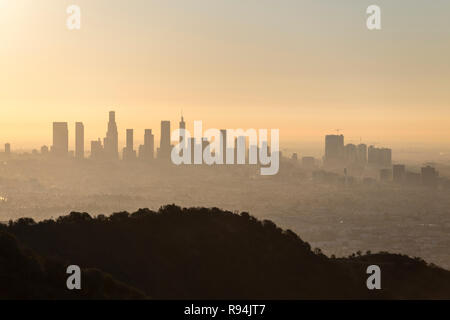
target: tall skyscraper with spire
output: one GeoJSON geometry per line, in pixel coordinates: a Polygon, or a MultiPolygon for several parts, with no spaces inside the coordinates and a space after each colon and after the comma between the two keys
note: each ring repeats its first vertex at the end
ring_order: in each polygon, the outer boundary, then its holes
{"type": "Polygon", "coordinates": [[[115,111],[110,111],[109,113],[109,117],[108,128],[106,136],[104,140],[104,153],[106,158],[109,159],[118,159],[119,157],[118,146],[118,132],[116,123],[115,118],[115,111]]]}
{"type": "Polygon", "coordinates": [[[184,129],[185,131],[186,127],[186,124],[184,120],[183,113],[181,113],[181,120],[179,124],[180,134],[180,142],[184,139],[185,135],[184,129]]]}

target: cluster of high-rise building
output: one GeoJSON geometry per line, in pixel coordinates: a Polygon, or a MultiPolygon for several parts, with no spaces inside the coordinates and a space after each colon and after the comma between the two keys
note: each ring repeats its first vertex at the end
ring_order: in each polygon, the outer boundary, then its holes
{"type": "MultiPolygon", "coordinates": [[[[126,144],[122,151],[122,159],[126,161],[131,161],[137,159],[148,161],[156,159],[169,161],[171,158],[171,153],[174,146],[171,143],[171,125],[170,121],[161,121],[161,130],[160,143],[155,153],[155,137],[151,129],[145,129],[144,138],[144,144],[139,146],[138,150],[135,149],[134,142],[134,129],[126,129],[126,144]]],[[[69,131],[67,122],[53,122],[53,144],[49,152],[56,157],[73,157],[80,159],[85,158],[84,133],[84,125],[80,122],[76,122],[75,127],[75,150],[73,153],[69,151],[69,131]]],[[[105,138],[91,141],[90,159],[113,160],[119,159],[118,134],[117,126],[115,116],[115,111],[109,112],[109,119],[105,138]]],[[[220,131],[221,159],[225,164],[232,158],[233,163],[245,164],[249,158],[249,154],[256,154],[255,164],[258,161],[260,148],[256,145],[249,145],[247,149],[247,136],[241,136],[235,137],[234,147],[230,148],[227,144],[228,132],[224,129],[220,131]],[[237,152],[242,150],[246,152],[237,152]]],[[[197,164],[200,159],[195,159],[194,155],[197,148],[203,152],[211,143],[206,137],[199,139],[192,137],[186,139],[185,135],[186,124],[183,115],[179,124],[180,134],[179,141],[185,141],[187,149],[191,151],[191,163],[197,164]]],[[[261,147],[267,149],[267,155],[270,155],[269,147],[266,141],[263,141],[261,147]]],[[[47,153],[44,149],[41,148],[42,153],[47,153]]]]}
{"type": "Polygon", "coordinates": [[[388,148],[379,148],[372,146],[370,146],[368,150],[368,163],[371,164],[383,166],[391,166],[392,164],[392,150],[388,148]]]}
{"type": "Polygon", "coordinates": [[[386,173],[386,177],[380,179],[386,181],[388,181],[392,177],[393,182],[398,183],[405,183],[411,185],[416,185],[421,184],[430,187],[437,187],[438,183],[439,174],[437,170],[433,167],[429,165],[422,167],[420,173],[409,171],[406,170],[406,166],[403,164],[395,164],[392,168],[392,172],[386,173]],[[392,173],[392,175],[389,174],[392,173]]]}
{"type": "MultiPolygon", "coordinates": [[[[115,160],[119,159],[118,132],[114,111],[110,111],[106,135],[103,139],[91,141],[91,152],[90,156],[92,159],[115,160]]],[[[128,160],[140,159],[149,161],[154,159],[154,136],[151,129],[145,129],[144,138],[144,144],[139,146],[138,153],[134,148],[134,129],[126,129],[126,145],[123,149],[122,158],[128,160]]],[[[45,145],[41,149],[41,153],[50,153],[57,157],[69,157],[71,154],[68,147],[69,143],[69,131],[67,122],[53,122],[53,143],[49,151],[45,145]]],[[[78,159],[84,159],[86,155],[85,148],[84,126],[82,122],[76,122],[75,127],[75,149],[73,156],[78,159]]],[[[161,147],[157,150],[162,150],[160,156],[163,157],[169,157],[171,148],[170,141],[170,121],[163,121],[161,125],[161,147]]]]}
{"type": "MultiPolygon", "coordinates": [[[[324,165],[374,165],[380,168],[379,177],[381,181],[392,181],[397,183],[418,184],[434,187],[438,185],[439,174],[434,167],[428,165],[422,168],[420,173],[407,171],[405,165],[401,164],[392,165],[392,150],[387,148],[379,148],[362,144],[344,144],[344,135],[326,135],[325,140],[325,146],[324,165]]],[[[170,161],[173,146],[171,142],[171,121],[161,121],[161,134],[159,147],[155,150],[155,138],[152,129],[144,129],[144,143],[136,150],[134,146],[134,129],[126,129],[126,144],[122,151],[122,157],[123,161],[141,160],[149,162],[155,159],[170,161]]],[[[50,149],[46,146],[41,146],[41,155],[51,154],[55,157],[83,159],[86,157],[84,126],[82,122],[75,122],[75,151],[69,151],[69,130],[67,122],[53,122],[53,143],[50,149]]],[[[106,135],[103,139],[91,141],[90,158],[100,160],[119,160],[118,132],[114,110],[110,111],[106,135]]],[[[234,138],[234,148],[229,149],[227,142],[227,130],[220,130],[220,150],[223,163],[227,163],[227,157],[231,157],[233,162],[243,164],[247,162],[250,154],[255,154],[258,160],[260,149],[257,145],[247,145],[246,136],[239,136],[234,138]],[[237,152],[244,149],[246,152],[237,152]]],[[[186,124],[182,115],[179,125],[180,133],[179,141],[186,141],[187,149],[191,151],[191,163],[195,164],[194,150],[197,148],[203,152],[211,144],[205,137],[199,141],[195,138],[184,139],[186,124]]],[[[312,169],[316,167],[316,159],[312,157],[302,157],[302,166],[312,169]]],[[[11,154],[11,145],[6,142],[4,152],[7,157],[11,154]]],[[[269,147],[264,140],[261,148],[267,148],[267,154],[270,154],[269,147]]],[[[291,155],[293,160],[298,161],[298,154],[291,155]]]]}
{"type": "Polygon", "coordinates": [[[367,147],[367,145],[362,143],[357,145],[353,144],[344,144],[344,135],[327,135],[325,138],[325,150],[324,163],[327,165],[354,164],[358,164],[362,165],[369,164],[383,166],[390,166],[392,163],[392,150],[387,148],[379,148],[372,146],[367,147]]]}

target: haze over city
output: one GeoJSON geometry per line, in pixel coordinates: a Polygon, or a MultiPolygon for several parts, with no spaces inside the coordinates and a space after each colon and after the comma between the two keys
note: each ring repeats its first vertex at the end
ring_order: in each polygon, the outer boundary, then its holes
{"type": "MultiPolygon", "coordinates": [[[[315,145],[322,141],[322,137],[338,128],[356,143],[361,137],[366,141],[403,148],[448,152],[450,131],[449,94],[450,69],[447,59],[450,53],[449,34],[449,1],[435,1],[425,6],[422,1],[409,1],[407,6],[402,2],[378,1],[383,10],[383,29],[378,33],[368,33],[365,27],[367,0],[356,3],[325,1],[202,1],[157,1],[137,0],[126,2],[117,0],[77,1],[82,11],[82,30],[70,31],[65,27],[67,1],[1,0],[0,13],[2,47],[0,51],[0,111],[1,141],[12,143],[16,149],[29,150],[51,142],[48,124],[54,121],[84,121],[88,142],[104,134],[104,114],[112,108],[121,116],[119,132],[124,133],[127,127],[142,131],[146,128],[157,128],[161,119],[178,121],[181,108],[193,120],[202,120],[208,127],[225,128],[278,128],[281,132],[281,143],[284,148],[315,148],[314,152],[318,157],[324,148],[315,145]]],[[[121,145],[125,144],[125,134],[120,134],[121,145]]]]}
{"type": "Polygon", "coordinates": [[[450,297],[450,65],[450,0],[369,1],[303,0],[37,0],[0,0],[0,262],[0,298],[54,298],[255,299],[439,299],[450,297]],[[79,267],[84,282],[80,293],[66,286],[66,263],[79,267]],[[381,266],[383,290],[367,285],[368,267],[381,266]],[[368,28],[368,5],[380,8],[380,28],[368,28]],[[79,9],[79,27],[69,28],[68,17],[79,9]],[[196,136],[193,123],[202,123],[202,133],[196,136]],[[188,147],[174,156],[178,142],[188,147]],[[208,139],[207,128],[218,134],[208,139]],[[233,129],[244,129],[233,137],[233,129]],[[187,131],[193,134],[185,142],[187,131]]]}

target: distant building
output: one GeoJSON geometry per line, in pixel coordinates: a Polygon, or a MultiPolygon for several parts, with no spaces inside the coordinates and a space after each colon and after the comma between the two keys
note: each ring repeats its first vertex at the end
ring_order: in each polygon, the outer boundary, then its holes
{"type": "Polygon", "coordinates": [[[261,140],[260,148],[258,148],[259,158],[260,163],[263,163],[264,159],[264,156],[269,157],[271,156],[270,146],[268,145],[268,141],[264,140],[262,142],[261,140]]]}
{"type": "Polygon", "coordinates": [[[51,150],[53,155],[60,157],[67,157],[68,155],[68,123],[66,122],[54,122],[53,125],[53,143],[52,148],[51,150]]]}
{"type": "Polygon", "coordinates": [[[349,163],[356,163],[358,158],[357,149],[356,145],[352,144],[346,144],[344,148],[345,160],[349,163]]]}
{"type": "Polygon", "coordinates": [[[325,138],[325,155],[324,159],[326,163],[334,163],[342,161],[344,158],[344,136],[342,135],[327,135],[325,138]]]}
{"type": "Polygon", "coordinates": [[[227,143],[227,130],[225,129],[220,130],[220,134],[221,132],[220,139],[221,157],[224,165],[225,164],[226,164],[227,143]]]}
{"type": "Polygon", "coordinates": [[[10,143],[6,143],[4,147],[5,147],[4,149],[5,155],[9,156],[11,153],[11,147],[10,143]]]}
{"type": "Polygon", "coordinates": [[[359,144],[357,147],[357,163],[365,165],[367,162],[367,145],[365,144],[359,144]]]}
{"type": "Polygon", "coordinates": [[[115,111],[110,111],[109,114],[109,118],[108,127],[107,131],[106,136],[104,139],[104,156],[109,159],[117,159],[119,158],[118,145],[118,134],[117,125],[115,119],[115,111]]]}
{"type": "Polygon", "coordinates": [[[374,165],[390,167],[392,164],[392,150],[387,148],[377,148],[373,146],[370,146],[368,150],[368,163],[374,165]]]}
{"type": "Polygon", "coordinates": [[[184,118],[185,117],[181,116],[181,120],[179,124],[180,134],[180,140],[179,140],[180,142],[184,140],[185,136],[186,122],[185,124],[184,118]]]}
{"type": "Polygon", "coordinates": [[[152,161],[154,158],[154,136],[152,133],[152,129],[146,129],[144,135],[144,145],[139,146],[139,156],[140,160],[147,161],[152,161]]]}
{"type": "Polygon", "coordinates": [[[90,154],[91,159],[96,159],[94,160],[102,159],[104,156],[104,148],[103,148],[101,139],[100,138],[96,141],[91,141],[91,156],[90,154]]]}
{"type": "Polygon", "coordinates": [[[248,158],[249,164],[256,164],[258,161],[259,157],[258,150],[258,146],[254,144],[250,144],[250,140],[249,142],[248,153],[248,158]]]}
{"type": "Polygon", "coordinates": [[[397,183],[400,183],[405,182],[406,178],[406,169],[405,165],[399,164],[393,166],[393,181],[397,183]]]}
{"type": "Polygon", "coordinates": [[[158,154],[158,158],[164,160],[170,160],[171,154],[171,138],[170,125],[170,121],[161,121],[161,133],[160,146],[158,154]]]}
{"type": "Polygon", "coordinates": [[[196,138],[194,137],[192,137],[188,139],[188,143],[187,148],[190,149],[190,157],[191,157],[190,161],[191,164],[195,164],[195,150],[197,143],[196,138]]]}
{"type": "Polygon", "coordinates": [[[437,187],[438,183],[438,177],[439,175],[435,168],[430,166],[426,166],[426,167],[421,168],[421,172],[422,184],[428,187],[433,187],[433,188],[437,187]]]}
{"type": "Polygon", "coordinates": [[[84,126],[82,122],[76,122],[75,127],[76,134],[75,145],[75,158],[80,159],[84,159],[85,154],[84,139],[84,126]]]}
{"type": "Polygon", "coordinates": [[[202,140],[202,153],[203,155],[205,151],[209,146],[210,148],[210,143],[206,137],[203,137],[202,140]]]}
{"type": "Polygon", "coordinates": [[[244,136],[240,136],[236,138],[235,137],[234,156],[234,163],[237,164],[245,164],[246,162],[246,151],[247,153],[246,137],[244,136]]]}
{"type": "Polygon", "coordinates": [[[132,129],[127,129],[126,132],[126,146],[123,150],[123,160],[128,161],[135,160],[136,158],[136,152],[134,149],[134,130],[132,129]]]}

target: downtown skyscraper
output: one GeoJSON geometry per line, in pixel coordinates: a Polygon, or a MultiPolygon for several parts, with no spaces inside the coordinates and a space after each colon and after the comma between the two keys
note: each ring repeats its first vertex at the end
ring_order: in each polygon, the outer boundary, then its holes
{"type": "Polygon", "coordinates": [[[325,163],[330,164],[330,163],[335,164],[338,162],[343,161],[345,157],[344,139],[344,135],[327,135],[325,138],[325,163]]]}
{"type": "Polygon", "coordinates": [[[152,129],[145,129],[144,140],[144,144],[139,146],[139,157],[141,160],[148,161],[152,161],[154,157],[154,136],[152,132],[152,129]]]}
{"type": "Polygon", "coordinates": [[[109,113],[109,117],[108,128],[106,136],[104,139],[104,152],[105,158],[110,159],[119,159],[118,144],[118,134],[117,125],[115,119],[115,111],[110,111],[109,113]]]}
{"type": "Polygon", "coordinates": [[[161,159],[166,160],[170,160],[171,148],[171,140],[170,125],[170,121],[161,121],[161,133],[160,146],[158,154],[158,158],[161,159]]]}
{"type": "Polygon", "coordinates": [[[54,122],[53,125],[53,144],[51,148],[52,154],[59,157],[64,157],[68,156],[68,123],[66,122],[54,122]]]}
{"type": "Polygon", "coordinates": [[[128,161],[135,160],[136,158],[136,152],[134,149],[134,130],[132,129],[127,129],[126,132],[126,146],[123,150],[123,160],[128,161]]]}
{"type": "Polygon", "coordinates": [[[75,137],[75,158],[80,159],[84,159],[85,152],[84,141],[84,126],[82,122],[76,122],[75,127],[75,132],[76,130],[75,137]]]}
{"type": "Polygon", "coordinates": [[[184,140],[186,143],[185,139],[185,135],[186,123],[185,123],[183,115],[181,116],[181,120],[179,124],[180,134],[180,142],[184,140]]]}

